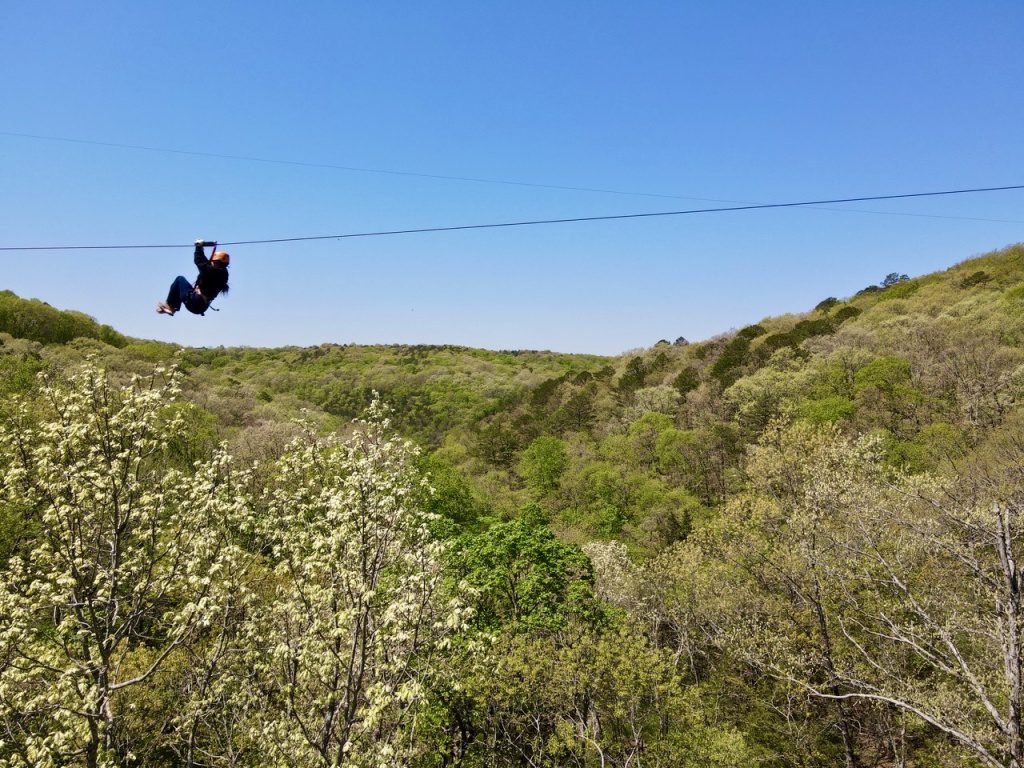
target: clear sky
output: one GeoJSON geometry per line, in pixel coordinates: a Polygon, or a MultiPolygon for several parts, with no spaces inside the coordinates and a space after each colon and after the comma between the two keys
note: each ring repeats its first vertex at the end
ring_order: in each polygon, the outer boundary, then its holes
{"type": "Polygon", "coordinates": [[[231,291],[206,317],[157,315],[153,309],[176,274],[195,275],[188,243],[198,237],[228,241],[703,207],[708,199],[765,203],[1024,183],[1024,4],[1020,0],[955,2],[533,2],[119,2],[47,1],[0,4],[0,246],[183,243],[182,249],[1,254],[0,288],[87,313],[127,334],[202,346],[343,343],[441,343],[613,354],[680,335],[698,340],[774,313],[806,310],[826,296],[846,296],[894,271],[919,275],[1024,239],[1024,192],[833,206],[839,210],[777,210],[232,248],[231,291]],[[676,196],[680,199],[452,180],[321,167],[328,165],[676,196]],[[11,133],[290,161],[280,164],[28,138],[11,133]]]}

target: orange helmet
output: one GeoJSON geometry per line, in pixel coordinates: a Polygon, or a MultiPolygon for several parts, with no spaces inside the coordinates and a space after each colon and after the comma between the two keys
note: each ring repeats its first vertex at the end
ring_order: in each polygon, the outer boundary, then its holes
{"type": "Polygon", "coordinates": [[[218,251],[213,253],[211,257],[211,261],[216,262],[223,262],[226,267],[230,262],[230,258],[229,253],[222,251],[218,251]]]}

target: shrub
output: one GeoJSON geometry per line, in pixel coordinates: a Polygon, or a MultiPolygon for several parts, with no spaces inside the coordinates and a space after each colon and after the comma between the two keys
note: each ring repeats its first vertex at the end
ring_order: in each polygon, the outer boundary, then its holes
{"type": "Polygon", "coordinates": [[[863,313],[861,309],[851,305],[841,307],[832,317],[833,323],[840,324],[863,313]]]}
{"type": "Polygon", "coordinates": [[[856,411],[856,405],[850,399],[840,396],[829,396],[823,398],[805,401],[798,406],[797,411],[798,417],[816,424],[826,424],[844,420],[850,418],[856,411]]]}
{"type": "Polygon", "coordinates": [[[824,335],[834,333],[836,325],[828,318],[820,318],[813,320],[806,320],[798,322],[789,332],[773,334],[764,339],[757,351],[757,358],[759,362],[765,361],[777,350],[788,346],[795,349],[805,340],[814,336],[824,335]]]}
{"type": "Polygon", "coordinates": [[[978,270],[961,280],[959,284],[961,288],[965,289],[984,284],[991,281],[991,276],[983,270],[978,270]]]}
{"type": "Polygon", "coordinates": [[[869,387],[874,387],[886,393],[892,393],[901,385],[909,384],[911,377],[911,367],[908,361],[895,356],[882,356],[872,361],[856,372],[854,379],[855,391],[860,391],[869,387]]]}
{"type": "Polygon", "coordinates": [[[902,281],[886,289],[884,295],[884,300],[899,299],[908,297],[919,290],[921,283],[916,281],[902,281]]]}
{"type": "Polygon", "coordinates": [[[827,317],[813,320],[804,320],[797,323],[794,327],[792,333],[802,340],[815,336],[831,334],[835,329],[833,324],[827,317]]]}
{"type": "Polygon", "coordinates": [[[736,335],[736,338],[751,340],[765,334],[766,330],[764,327],[758,324],[754,324],[745,327],[739,330],[736,335]]]}
{"type": "Polygon", "coordinates": [[[795,346],[799,343],[799,339],[791,332],[773,334],[764,339],[759,349],[761,359],[767,359],[774,351],[787,346],[795,346]]]}

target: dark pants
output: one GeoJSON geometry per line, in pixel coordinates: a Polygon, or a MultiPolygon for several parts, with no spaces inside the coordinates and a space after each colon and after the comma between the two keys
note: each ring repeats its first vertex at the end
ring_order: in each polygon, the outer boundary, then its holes
{"type": "Polygon", "coordinates": [[[183,304],[191,313],[202,315],[208,308],[209,304],[194,288],[192,283],[182,276],[178,276],[172,284],[166,302],[174,311],[178,311],[183,304]]]}

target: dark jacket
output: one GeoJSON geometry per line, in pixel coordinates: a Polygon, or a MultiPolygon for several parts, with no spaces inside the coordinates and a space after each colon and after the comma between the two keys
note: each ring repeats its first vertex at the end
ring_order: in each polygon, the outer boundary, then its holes
{"type": "Polygon", "coordinates": [[[195,285],[208,304],[223,290],[228,286],[228,268],[214,266],[206,256],[202,245],[196,245],[194,259],[195,264],[199,270],[199,275],[195,285]]]}

